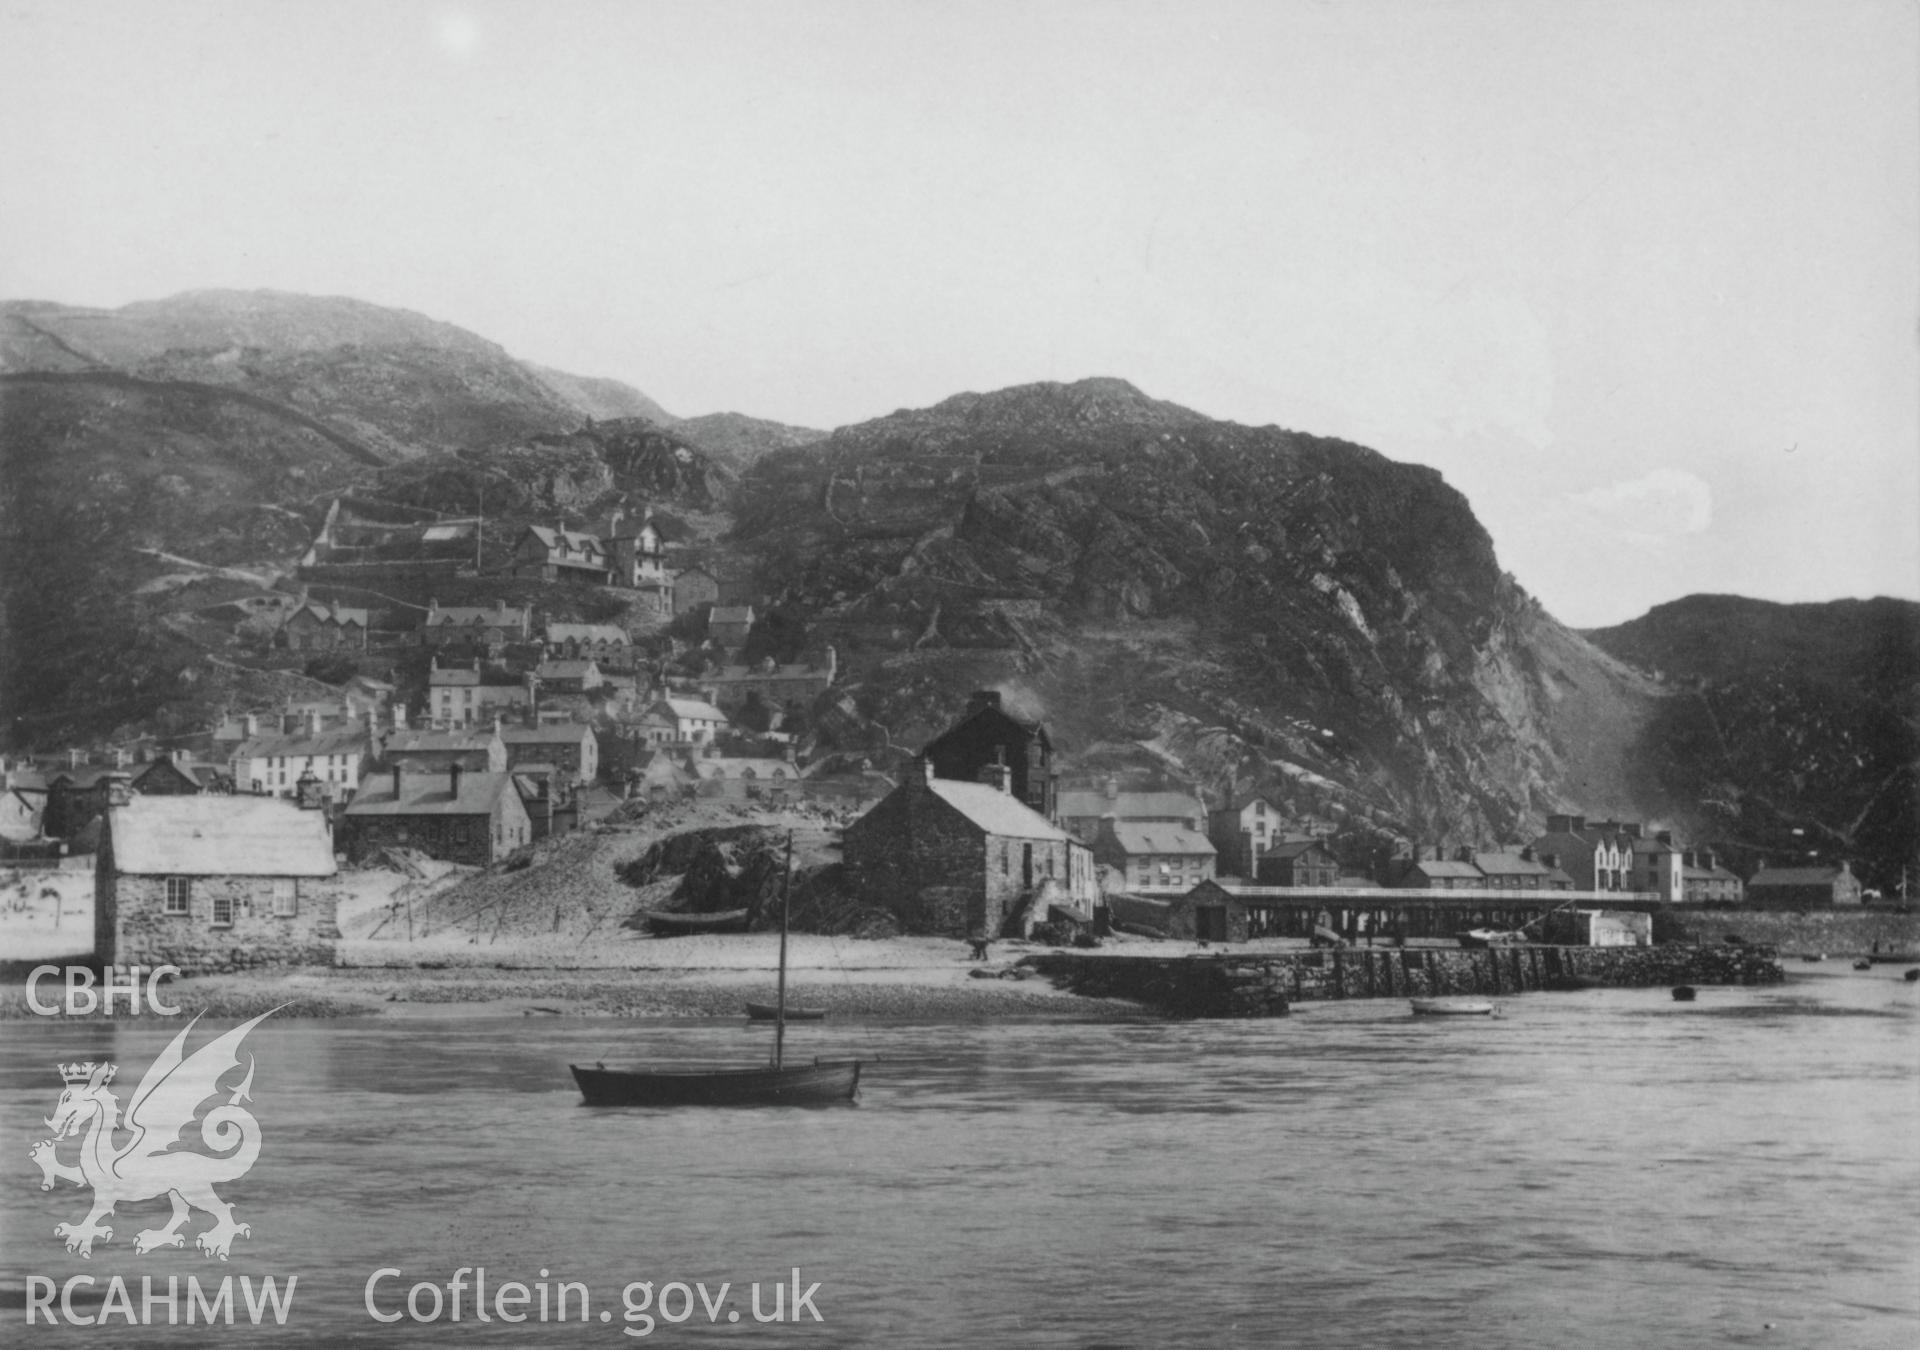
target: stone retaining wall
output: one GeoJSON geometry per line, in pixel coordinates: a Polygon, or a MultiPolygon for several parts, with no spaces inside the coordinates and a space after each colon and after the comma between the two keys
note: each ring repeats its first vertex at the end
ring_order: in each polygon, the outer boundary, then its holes
{"type": "Polygon", "coordinates": [[[1119,956],[1061,952],[1031,956],[1026,961],[1071,992],[1085,996],[1130,999],[1175,1017],[1263,1017],[1283,1014],[1290,1002],[1358,998],[1512,994],[1533,990],[1579,987],[1586,983],[1635,987],[1674,985],[1767,984],[1785,979],[1773,948],[1733,946],[1573,947],[1528,945],[1486,949],[1339,949],[1265,955],[1119,956]]]}

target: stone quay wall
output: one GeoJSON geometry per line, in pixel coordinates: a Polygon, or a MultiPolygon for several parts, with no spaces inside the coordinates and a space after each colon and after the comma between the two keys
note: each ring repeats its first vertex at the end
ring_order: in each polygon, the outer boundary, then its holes
{"type": "Polygon", "coordinates": [[[1025,959],[1060,986],[1080,995],[1133,1000],[1170,1016],[1201,1018],[1269,1017],[1284,1014],[1291,1002],[1338,999],[1513,994],[1535,990],[1581,988],[1591,984],[1630,987],[1778,983],[1785,978],[1774,948],[1749,946],[1586,947],[1519,945],[1484,949],[1337,949],[1260,955],[1210,954],[1177,957],[1123,956],[1057,951],[1025,959]]]}

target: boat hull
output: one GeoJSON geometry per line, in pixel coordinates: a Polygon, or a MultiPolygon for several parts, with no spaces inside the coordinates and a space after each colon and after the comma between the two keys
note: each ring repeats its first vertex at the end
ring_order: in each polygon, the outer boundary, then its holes
{"type": "Polygon", "coordinates": [[[1493,1004],[1485,1001],[1473,1000],[1415,999],[1410,1001],[1413,1014],[1419,1016],[1490,1016],[1494,1010],[1493,1004]]]}
{"type": "MultiPolygon", "coordinates": [[[[778,1005],[749,1002],[745,1004],[746,1015],[750,1020],[761,1021],[776,1021],[780,1017],[778,1005]]],[[[785,1020],[790,1021],[815,1021],[824,1020],[828,1014],[825,1009],[790,1008],[785,1011],[785,1020]]]]}
{"type": "Polygon", "coordinates": [[[734,1069],[629,1069],[574,1065],[569,1066],[588,1106],[732,1106],[824,1104],[852,1100],[857,1092],[861,1063],[857,1060],[831,1060],[775,1068],[763,1066],[734,1069]]]}

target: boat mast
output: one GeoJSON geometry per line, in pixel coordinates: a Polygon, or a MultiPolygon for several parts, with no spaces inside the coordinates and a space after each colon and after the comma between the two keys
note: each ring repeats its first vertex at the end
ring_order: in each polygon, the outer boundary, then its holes
{"type": "Polygon", "coordinates": [[[773,1066],[776,1071],[782,1067],[784,1041],[790,881],[793,846],[793,834],[791,829],[787,838],[782,887],[779,959],[777,992],[776,1033],[773,1066]]]}

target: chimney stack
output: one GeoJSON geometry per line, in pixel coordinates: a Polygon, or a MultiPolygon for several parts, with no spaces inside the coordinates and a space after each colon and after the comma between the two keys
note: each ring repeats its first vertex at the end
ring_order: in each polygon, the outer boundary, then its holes
{"type": "Polygon", "coordinates": [[[399,802],[401,795],[402,767],[396,763],[391,770],[392,786],[393,794],[396,804],[399,802]]]}
{"type": "Polygon", "coordinates": [[[460,762],[456,761],[450,765],[450,789],[452,797],[457,801],[460,795],[461,779],[463,770],[460,762]]]}
{"type": "Polygon", "coordinates": [[[322,714],[316,709],[310,709],[307,715],[307,732],[309,736],[319,736],[322,726],[322,714]]]}
{"type": "MultiPolygon", "coordinates": [[[[922,757],[917,762],[918,773],[917,777],[919,782],[923,785],[931,784],[935,777],[935,770],[933,762],[930,758],[922,757]]],[[[914,781],[910,776],[909,781],[914,781]]]]}

